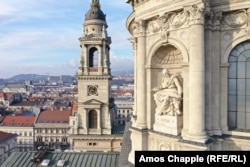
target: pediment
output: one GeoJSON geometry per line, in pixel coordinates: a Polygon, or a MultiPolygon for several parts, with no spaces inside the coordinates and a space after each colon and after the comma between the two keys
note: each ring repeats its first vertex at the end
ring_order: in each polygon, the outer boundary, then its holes
{"type": "Polygon", "coordinates": [[[95,99],[91,99],[91,100],[86,101],[81,104],[85,105],[100,105],[104,104],[104,103],[95,99]]]}

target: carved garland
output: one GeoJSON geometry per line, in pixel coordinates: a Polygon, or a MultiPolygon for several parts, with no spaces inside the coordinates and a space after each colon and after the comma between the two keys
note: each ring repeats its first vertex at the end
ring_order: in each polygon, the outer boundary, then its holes
{"type": "Polygon", "coordinates": [[[161,32],[166,32],[175,29],[183,27],[187,27],[193,24],[205,24],[205,27],[211,29],[221,29],[221,25],[225,28],[238,28],[247,25],[248,28],[246,30],[250,37],[250,9],[244,9],[226,13],[221,11],[209,11],[209,13],[202,8],[200,8],[196,5],[194,5],[181,11],[169,12],[153,18],[151,20],[143,21],[137,22],[133,22],[130,27],[130,31],[136,38],[138,35],[153,34],[161,32]]]}

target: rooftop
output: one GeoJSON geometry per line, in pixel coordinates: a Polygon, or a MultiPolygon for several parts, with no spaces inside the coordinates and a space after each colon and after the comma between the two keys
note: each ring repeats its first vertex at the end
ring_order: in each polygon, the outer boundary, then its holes
{"type": "Polygon", "coordinates": [[[6,116],[3,121],[2,124],[2,126],[33,126],[36,118],[35,116],[6,116]]]}
{"type": "MultiPolygon", "coordinates": [[[[49,167],[56,167],[60,160],[65,160],[65,167],[93,167],[91,166],[100,167],[117,167],[118,165],[119,153],[103,152],[98,152],[100,153],[94,152],[46,152],[44,156],[43,155],[43,160],[50,160],[49,163],[49,167]]],[[[1,167],[18,167],[22,166],[29,167],[40,167],[42,163],[36,163],[31,161],[31,157],[34,157],[36,153],[34,152],[14,152],[16,153],[12,153],[10,157],[3,163],[1,167]]]]}
{"type": "Polygon", "coordinates": [[[15,138],[17,135],[16,134],[8,133],[0,131],[0,144],[12,138],[15,138]]]}
{"type": "Polygon", "coordinates": [[[39,115],[36,123],[66,123],[68,124],[69,122],[69,118],[71,114],[71,109],[52,109],[54,110],[49,109],[48,110],[42,111],[39,115]]]}

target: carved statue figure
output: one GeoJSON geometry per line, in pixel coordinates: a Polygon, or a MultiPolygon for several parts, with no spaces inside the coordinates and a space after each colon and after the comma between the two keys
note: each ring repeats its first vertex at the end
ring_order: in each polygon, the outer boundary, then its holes
{"type": "Polygon", "coordinates": [[[160,87],[157,87],[153,88],[153,91],[157,92],[153,95],[157,106],[156,110],[156,114],[161,115],[182,115],[181,110],[182,90],[182,86],[179,77],[180,77],[178,74],[174,75],[170,75],[168,70],[166,69],[165,68],[162,72],[163,76],[162,79],[162,83],[160,87]]]}

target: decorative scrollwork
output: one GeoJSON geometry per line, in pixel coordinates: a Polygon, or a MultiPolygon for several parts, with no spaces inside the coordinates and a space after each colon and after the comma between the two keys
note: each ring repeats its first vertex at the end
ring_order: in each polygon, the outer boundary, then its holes
{"type": "Polygon", "coordinates": [[[184,12],[179,12],[181,13],[176,13],[172,15],[171,20],[171,25],[175,28],[176,28],[180,27],[186,23],[187,19],[187,14],[184,12]]]}
{"type": "Polygon", "coordinates": [[[248,16],[247,15],[246,10],[240,10],[230,13],[224,15],[224,23],[230,27],[235,28],[240,27],[247,23],[248,16]]]}

